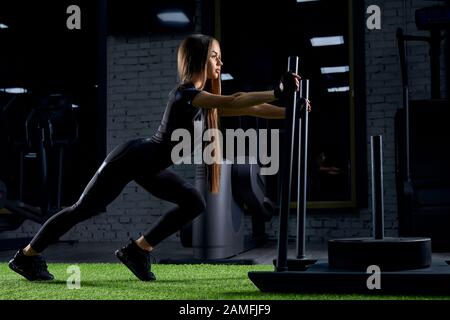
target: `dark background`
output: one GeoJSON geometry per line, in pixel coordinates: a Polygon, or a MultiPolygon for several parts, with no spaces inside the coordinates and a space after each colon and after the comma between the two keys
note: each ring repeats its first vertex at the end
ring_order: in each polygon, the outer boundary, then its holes
{"type": "MultiPolygon", "coordinates": [[[[105,123],[106,101],[106,39],[104,14],[100,14],[104,1],[1,1],[0,6],[0,21],[10,27],[0,31],[0,88],[21,87],[27,89],[27,94],[15,95],[0,93],[0,108],[12,101],[7,110],[0,114],[2,133],[0,139],[0,177],[8,186],[8,192],[13,199],[17,196],[19,171],[18,166],[19,150],[24,147],[24,122],[30,111],[41,103],[43,98],[51,94],[62,94],[80,108],[74,109],[74,114],[79,124],[79,138],[66,152],[64,167],[63,204],[73,203],[105,155],[106,129],[105,123]],[[79,5],[81,9],[81,30],[69,30],[66,26],[66,21],[69,16],[66,12],[68,5],[79,5]]],[[[34,205],[39,197],[39,180],[36,161],[30,160],[26,164],[25,177],[26,181],[25,200],[34,205]]],[[[49,175],[55,177],[55,155],[49,154],[49,175]]]]}
{"type": "MultiPolygon", "coordinates": [[[[349,73],[321,74],[320,67],[350,66],[349,32],[351,27],[348,22],[350,9],[347,1],[321,1],[298,4],[294,1],[261,2],[256,6],[254,1],[244,2],[232,1],[222,1],[221,32],[221,42],[224,65],[223,72],[232,74],[235,80],[223,82],[223,92],[228,93],[240,91],[271,90],[275,82],[287,69],[287,56],[300,56],[299,74],[305,79],[310,79],[310,99],[314,110],[309,117],[310,135],[309,156],[310,154],[309,194],[308,198],[312,201],[351,201],[351,166],[364,166],[364,158],[358,159],[359,163],[351,163],[350,126],[350,99],[349,92],[329,93],[327,88],[349,86],[349,73]],[[344,44],[336,46],[312,47],[310,39],[314,37],[328,36],[339,35],[344,36],[344,44]],[[339,175],[333,176],[319,172],[319,158],[322,153],[327,157],[323,165],[337,167],[341,170],[339,175]]],[[[283,128],[283,121],[266,121],[250,118],[235,120],[225,120],[228,125],[241,126],[244,121],[247,126],[260,127],[265,125],[274,128],[283,128]]],[[[364,63],[360,57],[356,64],[351,67],[354,73],[360,73],[364,63]]],[[[362,115],[363,105],[357,100],[358,116],[362,115]]],[[[356,135],[364,136],[364,121],[356,135]]],[[[356,34],[354,41],[360,44],[365,40],[356,34]]],[[[361,28],[360,22],[356,21],[352,27],[361,28]]],[[[364,93],[364,88],[357,86],[356,91],[364,93]]],[[[365,148],[364,143],[360,143],[357,148],[365,148]]],[[[362,182],[361,194],[365,192],[362,182]]],[[[364,172],[358,175],[364,178],[364,172]]]]}

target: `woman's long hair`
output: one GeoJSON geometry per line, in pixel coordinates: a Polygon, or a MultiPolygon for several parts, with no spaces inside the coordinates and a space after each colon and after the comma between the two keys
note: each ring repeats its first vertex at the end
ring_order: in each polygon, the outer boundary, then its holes
{"type": "MultiPolygon", "coordinates": [[[[200,34],[195,34],[189,36],[182,41],[178,50],[178,72],[181,84],[186,83],[191,81],[194,76],[202,75],[206,90],[213,94],[221,95],[221,84],[220,77],[216,80],[207,80],[207,65],[212,44],[215,39],[209,36],[200,34]]],[[[206,172],[208,184],[208,190],[213,193],[219,192],[220,186],[220,177],[222,156],[219,141],[214,138],[214,164],[207,165],[206,172]]],[[[215,108],[206,110],[206,128],[218,130],[219,128],[218,110],[215,108]]]]}

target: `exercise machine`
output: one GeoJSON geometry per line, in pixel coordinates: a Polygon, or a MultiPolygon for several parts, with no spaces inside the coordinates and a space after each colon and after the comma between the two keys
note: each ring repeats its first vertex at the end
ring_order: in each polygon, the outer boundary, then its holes
{"type": "MultiPolygon", "coordinates": [[[[0,180],[0,231],[8,231],[17,229],[26,219],[41,224],[61,209],[62,183],[62,171],[65,148],[76,141],[78,137],[78,124],[74,115],[72,106],[67,97],[60,94],[51,94],[43,97],[38,105],[29,111],[24,122],[22,140],[14,136],[10,139],[15,148],[19,149],[19,173],[17,199],[9,199],[6,185],[0,180]],[[33,191],[37,196],[39,202],[32,205],[24,201],[24,185],[33,178],[32,169],[27,177],[25,173],[25,162],[31,162],[31,167],[39,169],[34,177],[39,179],[38,187],[33,191]],[[50,153],[56,154],[55,175],[50,175],[48,166],[50,153]],[[49,181],[52,176],[54,181],[49,181]]],[[[12,242],[3,240],[0,249],[10,249],[20,246],[30,239],[16,239],[12,242]]],[[[6,111],[15,99],[14,96],[2,111],[6,111]]],[[[13,122],[8,125],[15,125],[13,122]]]]}
{"type": "Polygon", "coordinates": [[[260,168],[258,164],[241,164],[223,163],[221,167],[221,182],[219,194],[212,194],[206,190],[206,181],[205,168],[202,164],[197,167],[196,182],[197,188],[204,194],[206,202],[206,211],[193,221],[192,228],[193,235],[192,243],[194,258],[205,260],[217,260],[230,258],[238,254],[261,245],[266,241],[265,222],[270,220],[272,216],[272,203],[265,195],[265,183],[264,176],[260,175],[260,168]],[[245,215],[251,215],[252,221],[251,235],[246,235],[245,224],[245,215]]]}
{"type": "Polygon", "coordinates": [[[450,219],[450,169],[448,165],[450,161],[446,147],[450,138],[450,128],[447,121],[450,117],[450,103],[448,99],[441,98],[440,89],[440,46],[443,39],[442,30],[450,27],[450,7],[437,6],[423,8],[416,11],[416,25],[419,30],[425,30],[430,32],[429,36],[406,35],[400,27],[397,31],[397,36],[402,80],[403,98],[403,107],[397,111],[395,120],[397,205],[399,216],[399,232],[401,236],[408,236],[425,235],[431,238],[434,250],[448,251],[450,247],[450,237],[449,233],[450,219]],[[411,99],[409,84],[406,46],[407,42],[426,42],[429,46],[431,89],[430,99],[416,100],[411,99]]]}
{"type": "Polygon", "coordinates": [[[253,259],[238,259],[234,257],[244,252],[262,245],[266,243],[268,237],[265,231],[265,223],[271,220],[274,210],[272,201],[267,197],[265,188],[266,184],[265,177],[260,174],[260,166],[245,160],[245,164],[234,164],[226,160],[221,166],[220,192],[214,194],[207,191],[206,174],[206,169],[204,165],[197,165],[195,179],[196,188],[205,196],[206,208],[203,213],[180,231],[181,244],[185,247],[193,249],[193,257],[188,259],[169,259],[161,260],[160,263],[177,264],[194,264],[198,263],[219,264],[254,264],[253,259]],[[246,227],[246,216],[250,216],[251,222],[250,233],[246,227]]]}
{"type": "MultiPolygon", "coordinates": [[[[328,260],[315,260],[307,259],[304,254],[305,236],[306,198],[305,187],[307,171],[305,166],[300,166],[301,174],[297,181],[298,218],[297,239],[297,258],[287,260],[288,227],[290,204],[294,144],[300,144],[298,157],[306,164],[308,139],[306,134],[308,127],[306,108],[300,109],[296,92],[287,103],[286,129],[287,138],[284,142],[283,149],[286,155],[282,168],[282,177],[278,247],[278,256],[275,262],[275,270],[264,272],[248,272],[249,279],[263,292],[317,292],[350,293],[404,293],[408,294],[421,293],[450,293],[450,270],[449,261],[442,260],[432,261],[431,252],[431,241],[428,237],[402,238],[384,238],[383,227],[384,209],[383,190],[382,137],[378,136],[371,137],[372,171],[372,196],[373,238],[336,239],[328,241],[328,260]],[[372,274],[372,266],[378,270],[382,288],[375,290],[367,284],[372,274]],[[303,139],[294,134],[296,130],[304,135],[303,139]]],[[[297,72],[298,64],[298,57],[289,57],[288,70],[297,72]]],[[[299,98],[308,98],[308,90],[302,90],[299,98]]],[[[304,83],[308,80],[302,80],[301,88],[305,87],[304,83]]]]}
{"type": "MultiPolygon", "coordinates": [[[[254,264],[253,259],[239,259],[235,256],[251,249],[264,245],[268,237],[265,231],[266,222],[271,220],[274,210],[273,203],[268,196],[267,187],[268,182],[265,176],[260,174],[261,167],[247,156],[243,165],[233,161],[225,160],[221,167],[220,191],[214,195],[207,190],[206,169],[204,164],[195,165],[195,186],[205,198],[206,208],[203,213],[180,231],[180,239],[183,246],[193,250],[193,257],[189,259],[176,260],[172,259],[159,261],[163,263],[199,263],[222,264],[254,264]]],[[[249,127],[240,121],[239,128],[249,127]]]]}

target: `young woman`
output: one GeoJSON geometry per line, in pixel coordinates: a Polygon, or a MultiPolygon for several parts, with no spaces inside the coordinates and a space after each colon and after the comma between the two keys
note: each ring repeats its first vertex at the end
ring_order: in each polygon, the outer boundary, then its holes
{"type": "MultiPolygon", "coordinates": [[[[78,201],[73,205],[62,210],[49,219],[36,234],[28,246],[18,251],[9,263],[10,268],[29,280],[52,280],[53,276],[48,272],[46,262],[40,254],[52,243],[56,241],[78,223],[92,217],[114,200],[128,183],[133,180],[156,197],[175,203],[177,206],[163,215],[146,233],[136,240],[131,239],[130,243],[115,252],[116,256],[142,281],[156,280],[151,270],[149,254],[157,244],[200,214],[205,208],[204,198],[193,186],[168,168],[172,165],[171,150],[175,143],[171,141],[171,134],[175,129],[185,128],[193,135],[193,120],[199,116],[204,116],[207,128],[217,128],[218,116],[234,116],[245,115],[266,118],[284,118],[284,109],[267,103],[278,99],[289,90],[297,90],[300,77],[290,72],[273,91],[241,93],[230,95],[221,95],[220,77],[222,64],[220,44],[214,38],[204,35],[198,34],[189,36],[181,42],[178,52],[178,68],[180,83],[170,94],[164,115],[159,127],[151,138],[134,139],[118,146],[109,154],[88,184],[78,201]],[[209,92],[204,89],[209,87],[209,92]]],[[[208,165],[209,191],[217,192],[219,184],[219,164],[208,165]]]]}

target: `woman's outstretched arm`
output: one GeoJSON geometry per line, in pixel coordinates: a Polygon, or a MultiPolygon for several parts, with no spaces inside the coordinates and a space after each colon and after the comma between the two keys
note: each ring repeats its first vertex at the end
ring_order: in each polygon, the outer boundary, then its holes
{"type": "Polygon", "coordinates": [[[219,116],[250,116],[267,119],[285,119],[285,108],[280,107],[266,103],[254,106],[236,110],[230,109],[223,109],[219,111],[219,116]]]}
{"type": "MultiPolygon", "coordinates": [[[[235,109],[227,109],[219,110],[219,116],[250,116],[267,119],[285,119],[285,108],[266,103],[246,108],[234,110],[235,109]]],[[[309,100],[306,100],[307,111],[310,112],[311,110],[311,105],[309,100]]]]}
{"type": "Polygon", "coordinates": [[[220,110],[237,110],[244,109],[260,105],[266,103],[271,102],[276,100],[275,96],[274,91],[265,91],[242,93],[236,93],[232,95],[216,95],[203,91],[196,95],[192,102],[195,107],[204,108],[217,108],[220,110]]]}
{"type": "Polygon", "coordinates": [[[292,92],[299,89],[299,80],[302,78],[296,74],[291,73],[287,73],[281,80],[279,85],[274,90],[268,91],[262,91],[242,93],[242,92],[231,95],[222,95],[212,94],[205,91],[202,91],[195,96],[192,103],[195,107],[210,109],[211,108],[216,108],[220,110],[237,110],[263,105],[276,100],[284,91],[288,92],[292,90],[292,92]]]}

